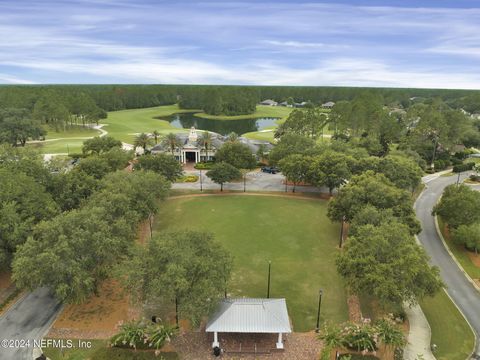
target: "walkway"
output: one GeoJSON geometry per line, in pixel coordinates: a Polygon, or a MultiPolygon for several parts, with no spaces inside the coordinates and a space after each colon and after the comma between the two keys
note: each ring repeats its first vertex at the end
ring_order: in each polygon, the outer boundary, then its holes
{"type": "Polygon", "coordinates": [[[435,360],[430,348],[431,330],[428,322],[420,306],[418,305],[411,308],[407,307],[405,309],[409,322],[410,329],[407,340],[408,342],[404,352],[404,360],[414,360],[418,359],[418,355],[422,355],[424,360],[435,360]]]}

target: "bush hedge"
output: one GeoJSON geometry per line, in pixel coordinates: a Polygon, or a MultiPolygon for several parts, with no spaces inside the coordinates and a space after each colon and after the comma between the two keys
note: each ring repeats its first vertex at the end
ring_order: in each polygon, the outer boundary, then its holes
{"type": "Polygon", "coordinates": [[[475,165],[475,163],[473,162],[468,162],[466,163],[454,166],[453,168],[453,172],[456,173],[472,170],[475,165]]]}

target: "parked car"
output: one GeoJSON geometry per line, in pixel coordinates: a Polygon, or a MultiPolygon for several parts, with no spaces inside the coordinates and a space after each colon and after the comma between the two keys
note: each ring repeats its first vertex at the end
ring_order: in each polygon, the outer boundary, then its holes
{"type": "Polygon", "coordinates": [[[265,166],[261,168],[261,171],[266,173],[275,174],[280,171],[279,170],[279,169],[275,167],[274,167],[265,166]]]}

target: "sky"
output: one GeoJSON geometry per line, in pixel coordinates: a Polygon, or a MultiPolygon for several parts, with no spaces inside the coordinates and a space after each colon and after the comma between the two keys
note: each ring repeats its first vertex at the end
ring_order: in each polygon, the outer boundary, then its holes
{"type": "Polygon", "coordinates": [[[0,0],[0,84],[112,83],[155,84],[225,84],[399,87],[480,89],[480,0],[417,0],[368,1],[364,0],[324,1],[232,1],[90,0],[0,0]]]}

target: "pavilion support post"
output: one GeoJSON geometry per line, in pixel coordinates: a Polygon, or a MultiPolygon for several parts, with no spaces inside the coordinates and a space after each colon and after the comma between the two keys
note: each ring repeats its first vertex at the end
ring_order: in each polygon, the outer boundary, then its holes
{"type": "Polygon", "coordinates": [[[220,345],[218,339],[218,333],[216,332],[214,332],[214,340],[212,344],[212,348],[219,347],[220,345]]]}
{"type": "Polygon", "coordinates": [[[278,336],[278,340],[276,344],[276,348],[279,349],[283,349],[284,347],[284,345],[282,339],[282,333],[279,333],[278,336]]]}

